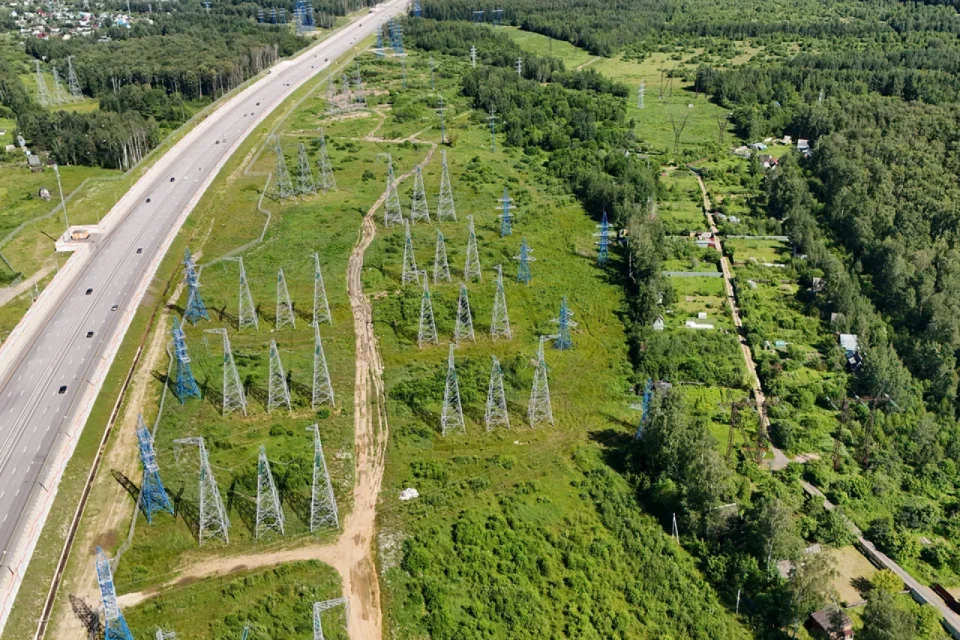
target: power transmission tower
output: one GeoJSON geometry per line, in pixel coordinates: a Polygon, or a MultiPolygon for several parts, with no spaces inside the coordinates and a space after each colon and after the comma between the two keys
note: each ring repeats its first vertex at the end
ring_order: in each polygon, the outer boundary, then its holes
{"type": "Polygon", "coordinates": [[[246,275],[242,257],[230,257],[226,260],[234,261],[239,264],[239,278],[238,331],[246,327],[252,326],[257,330],[259,329],[257,313],[250,291],[248,281],[246,275]]]}
{"type": "Polygon", "coordinates": [[[224,355],[223,360],[223,398],[222,413],[224,417],[239,409],[246,417],[247,413],[247,404],[244,389],[236,365],[228,335],[227,330],[222,328],[204,330],[205,332],[222,334],[224,355]]]}
{"type": "Polygon", "coordinates": [[[51,103],[51,99],[47,87],[40,69],[40,61],[35,59],[36,80],[38,95],[38,103],[42,106],[49,106],[51,103]]]}
{"type": "Polygon", "coordinates": [[[324,131],[321,127],[320,134],[320,147],[318,161],[318,165],[320,173],[320,179],[319,188],[325,192],[332,190],[336,190],[336,184],[332,167],[327,150],[324,131]]]}
{"type": "Polygon", "coordinates": [[[567,350],[573,347],[570,329],[578,324],[572,320],[573,313],[569,308],[567,301],[567,297],[563,295],[558,317],[550,321],[558,325],[558,333],[555,339],[554,344],[555,348],[562,350],[567,350]]]}
{"type": "Polygon", "coordinates": [[[324,403],[329,403],[332,407],[335,403],[335,398],[327,363],[326,360],[319,329],[319,325],[315,324],[315,342],[313,366],[313,375],[312,398],[311,406],[313,410],[317,410],[318,406],[324,403]]]}
{"type": "Polygon", "coordinates": [[[276,330],[289,325],[295,328],[295,316],[293,307],[288,290],[283,269],[278,270],[277,283],[276,310],[276,330]]]}
{"type": "Polygon", "coordinates": [[[68,95],[64,89],[57,67],[53,65],[52,69],[53,89],[53,100],[55,104],[62,104],[70,101],[68,95]]]}
{"type": "Polygon", "coordinates": [[[416,18],[421,16],[421,11],[420,0],[414,0],[413,7],[413,14],[416,18]]]}
{"type": "Polygon", "coordinates": [[[200,285],[195,263],[187,247],[184,256],[185,279],[188,289],[188,297],[186,307],[184,313],[184,319],[188,321],[195,326],[197,321],[201,319],[209,320],[209,316],[199,290],[200,285]]]}
{"type": "Polygon", "coordinates": [[[601,224],[597,225],[600,232],[593,234],[600,239],[596,244],[598,248],[597,263],[601,265],[606,264],[609,260],[609,235],[612,228],[609,224],[606,210],[603,213],[601,224]]]}
{"type": "Polygon", "coordinates": [[[491,108],[491,109],[487,118],[488,122],[489,120],[492,139],[492,151],[495,152],[496,150],[496,123],[497,117],[495,108],[491,108]]]}
{"type": "Polygon", "coordinates": [[[645,93],[645,81],[641,80],[638,91],[638,109],[644,109],[645,105],[644,103],[645,93]]]}
{"type": "Polygon", "coordinates": [[[475,69],[477,64],[477,51],[476,47],[472,45],[470,49],[471,61],[471,67],[475,69]]]}
{"type": "Polygon", "coordinates": [[[455,327],[454,339],[457,344],[466,339],[475,340],[472,318],[469,302],[467,288],[462,282],[458,302],[457,315],[455,327]]]}
{"type": "Polygon", "coordinates": [[[465,425],[462,410],[459,388],[454,359],[454,351],[455,345],[450,344],[448,355],[448,364],[441,416],[441,432],[444,437],[449,431],[459,430],[465,433],[465,425]]]}
{"type": "Polygon", "coordinates": [[[258,539],[268,531],[275,530],[284,536],[284,516],[275,483],[265,451],[265,447],[261,444],[258,460],[257,498],[256,503],[255,537],[258,539]]]}
{"type": "Polygon", "coordinates": [[[484,12],[483,10],[474,10],[473,13],[474,22],[478,23],[483,22],[483,18],[484,12]]]}
{"type": "Polygon", "coordinates": [[[172,336],[174,344],[175,357],[177,362],[177,376],[174,387],[175,394],[183,405],[188,397],[200,398],[200,392],[192,372],[190,364],[191,360],[185,342],[185,337],[178,319],[174,315],[172,330],[172,336]]]}
{"type": "Polygon", "coordinates": [[[419,272],[417,267],[409,224],[407,221],[403,221],[405,232],[404,250],[401,282],[404,285],[414,282],[419,282],[419,272]]]}
{"type": "Polygon", "coordinates": [[[133,640],[133,637],[119,608],[111,570],[110,563],[102,549],[99,545],[96,549],[96,565],[97,577],[103,605],[105,621],[104,630],[104,640],[133,640]]]}
{"type": "Polygon", "coordinates": [[[382,27],[378,27],[376,35],[376,40],[375,53],[376,57],[380,59],[384,58],[384,45],[382,33],[382,27]]]}
{"type": "Polygon", "coordinates": [[[152,523],[153,514],[160,511],[165,511],[173,515],[174,510],[159,474],[159,468],[157,464],[152,435],[143,420],[142,415],[138,415],[138,419],[136,431],[141,462],[144,468],[142,485],[139,497],[139,505],[149,523],[152,523]]]}
{"type": "Polygon", "coordinates": [[[548,370],[545,362],[544,351],[544,342],[557,336],[540,336],[537,357],[537,362],[533,380],[533,384],[528,409],[528,418],[531,429],[544,422],[554,423],[548,381],[548,370]]]}
{"type": "Polygon", "coordinates": [[[492,356],[492,368],[488,388],[488,392],[485,413],[485,425],[488,432],[492,431],[495,426],[503,426],[509,430],[509,416],[507,408],[503,380],[503,373],[499,362],[496,356],[492,356]]]}
{"type": "Polygon", "coordinates": [[[317,189],[312,172],[310,161],[304,144],[300,142],[298,156],[299,173],[298,184],[298,190],[300,194],[315,194],[317,189]]]}
{"type": "Polygon", "coordinates": [[[519,262],[517,281],[519,283],[529,284],[531,277],[530,267],[529,263],[536,260],[532,255],[532,251],[527,244],[524,237],[521,243],[520,254],[516,258],[519,262]]]}
{"type": "Polygon", "coordinates": [[[388,166],[386,192],[385,203],[384,224],[388,227],[395,223],[403,223],[403,216],[398,193],[396,188],[392,163],[392,156],[387,153],[388,166]]]}
{"type": "Polygon", "coordinates": [[[522,58],[518,57],[516,61],[516,63],[515,68],[518,76],[522,78],[522,58]]]}
{"type": "Polygon", "coordinates": [[[652,379],[648,379],[645,384],[641,406],[642,413],[634,439],[639,441],[643,436],[644,430],[651,417],[651,406],[655,391],[652,379]]]}
{"type": "Polygon", "coordinates": [[[278,197],[282,199],[293,197],[295,193],[294,189],[283,152],[279,137],[275,135],[273,138],[273,147],[276,158],[276,187],[278,197]]]}
{"type": "Polygon", "coordinates": [[[441,145],[445,144],[445,120],[444,118],[446,109],[444,105],[444,100],[442,94],[439,98],[439,107],[436,109],[440,116],[441,130],[441,145]]]}
{"type": "Polygon", "coordinates": [[[201,547],[208,539],[221,538],[225,543],[229,543],[228,531],[230,524],[218,487],[210,466],[208,455],[203,437],[191,437],[182,439],[174,440],[174,447],[175,458],[179,459],[179,454],[181,446],[197,446],[199,451],[199,543],[201,547]]]}
{"type": "Polygon", "coordinates": [[[291,405],[289,389],[287,383],[285,374],[276,343],[273,339],[270,346],[270,361],[268,395],[268,413],[270,413],[276,408],[284,404],[288,410],[291,410],[291,405]]]}
{"type": "Polygon", "coordinates": [[[678,529],[676,516],[674,512],[672,515],[672,528],[671,537],[679,544],[680,542],[678,529]]]}
{"type": "Polygon", "coordinates": [[[454,201],[446,156],[446,151],[442,149],[441,156],[441,162],[442,170],[439,199],[437,211],[437,216],[438,222],[443,222],[449,220],[456,222],[457,220],[454,201]]]}
{"type": "Polygon", "coordinates": [[[332,325],[332,318],[325,290],[324,280],[322,275],[318,253],[314,253],[315,273],[313,299],[313,320],[312,324],[316,326],[321,322],[326,322],[332,325]]]}
{"type": "Polygon", "coordinates": [[[336,606],[342,605],[346,605],[346,600],[343,598],[336,599],[319,602],[315,602],[313,612],[313,629],[314,631],[313,640],[325,640],[322,629],[321,620],[321,613],[336,606]]]}
{"type": "Polygon", "coordinates": [[[437,238],[435,250],[435,256],[433,268],[433,280],[436,285],[441,280],[445,280],[449,283],[451,279],[445,246],[444,236],[438,227],[437,232],[437,238]]]}
{"type": "Polygon", "coordinates": [[[498,200],[501,204],[501,214],[498,216],[501,220],[501,225],[500,229],[501,237],[512,235],[512,204],[513,200],[508,196],[508,188],[504,186],[503,196],[498,200]]]}
{"type": "Polygon", "coordinates": [[[468,242],[464,272],[464,280],[469,282],[476,278],[482,281],[482,275],[474,226],[473,216],[467,216],[469,233],[468,238],[468,242]]]}
{"type": "Polygon", "coordinates": [[[414,188],[412,201],[410,222],[414,223],[419,220],[430,222],[429,209],[426,197],[422,173],[420,165],[417,165],[415,172],[414,188]]]}
{"type": "Polygon", "coordinates": [[[318,424],[314,424],[306,429],[314,433],[314,448],[313,471],[311,490],[311,504],[309,528],[311,532],[317,527],[327,525],[339,530],[338,510],[333,489],[323,451],[318,424]]]}
{"type": "Polygon", "coordinates": [[[428,60],[429,63],[431,75],[430,74],[431,80],[431,91],[435,91],[435,78],[436,62],[432,56],[428,60]]]}
{"type": "Polygon", "coordinates": [[[68,56],[67,61],[68,90],[71,96],[73,96],[76,100],[82,98],[82,93],[78,79],[72,63],[73,56],[68,56]]]}
{"type": "Polygon", "coordinates": [[[418,345],[421,349],[425,342],[430,342],[439,345],[434,319],[431,296],[429,291],[427,278],[424,277],[418,333],[418,345]]]}
{"type": "Polygon", "coordinates": [[[491,336],[494,339],[504,337],[508,339],[512,339],[502,275],[502,265],[497,265],[497,284],[490,330],[491,336]]]}

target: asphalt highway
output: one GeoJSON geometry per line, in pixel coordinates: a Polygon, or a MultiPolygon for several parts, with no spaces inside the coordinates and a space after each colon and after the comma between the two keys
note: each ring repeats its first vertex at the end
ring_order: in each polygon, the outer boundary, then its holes
{"type": "Polygon", "coordinates": [[[62,432],[80,408],[82,395],[88,390],[96,365],[105,359],[105,347],[125,328],[119,320],[130,305],[139,304],[135,298],[142,282],[153,277],[151,267],[181,220],[184,209],[203,191],[208,174],[228,158],[232,147],[252,132],[262,117],[277,107],[293,90],[319,72],[355,46],[389,18],[402,12],[407,0],[393,0],[344,27],[296,58],[276,64],[269,75],[223,104],[197,128],[201,135],[180,141],[156,165],[169,168],[163,174],[150,170],[144,177],[146,195],[124,210],[110,213],[121,218],[107,235],[96,239],[90,261],[73,278],[44,322],[32,330],[32,342],[0,381],[0,559],[0,572],[7,573],[21,536],[25,535],[34,487],[62,432]]]}

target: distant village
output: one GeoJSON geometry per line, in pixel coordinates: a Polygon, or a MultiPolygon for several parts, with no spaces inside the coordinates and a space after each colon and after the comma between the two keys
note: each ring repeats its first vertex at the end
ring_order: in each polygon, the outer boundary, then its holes
{"type": "Polygon", "coordinates": [[[66,40],[76,36],[92,37],[99,28],[110,26],[130,27],[133,22],[140,21],[152,22],[148,17],[140,16],[132,17],[131,12],[102,11],[90,10],[89,3],[85,0],[80,8],[62,2],[52,1],[35,2],[31,0],[9,0],[1,5],[9,9],[21,36],[31,36],[42,39],[51,38],[61,38],[66,40]]]}
{"type": "MultiPolygon", "coordinates": [[[[786,135],[781,139],[769,137],[760,142],[755,142],[748,145],[739,146],[732,150],[732,154],[745,158],[749,158],[755,153],[759,154],[758,160],[762,167],[766,169],[772,168],[778,164],[779,158],[766,152],[770,146],[775,145],[792,146],[793,142],[792,137],[786,135]]],[[[808,140],[804,139],[797,139],[796,146],[797,151],[805,157],[809,157],[813,154],[808,140]]]]}

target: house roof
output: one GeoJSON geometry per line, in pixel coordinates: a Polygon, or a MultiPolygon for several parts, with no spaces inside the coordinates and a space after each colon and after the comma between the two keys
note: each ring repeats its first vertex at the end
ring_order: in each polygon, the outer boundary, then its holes
{"type": "Polygon", "coordinates": [[[831,606],[814,612],[809,615],[820,628],[826,631],[838,631],[852,627],[852,620],[844,612],[839,610],[836,606],[831,606]],[[841,619],[839,627],[835,624],[834,619],[838,611],[841,619]]]}
{"type": "Polygon", "coordinates": [[[839,342],[841,346],[845,351],[852,352],[858,351],[858,339],[856,334],[839,334],[839,342]]]}

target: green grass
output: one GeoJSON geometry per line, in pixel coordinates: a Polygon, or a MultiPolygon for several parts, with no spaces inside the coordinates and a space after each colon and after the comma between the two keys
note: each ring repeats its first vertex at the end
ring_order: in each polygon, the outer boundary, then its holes
{"type": "MultiPolygon", "coordinates": [[[[508,34],[513,40],[525,50],[540,56],[552,56],[561,59],[569,70],[575,69],[597,58],[584,50],[568,42],[554,39],[537,33],[523,31],[515,27],[502,27],[501,30],[508,34]]],[[[598,60],[605,60],[601,56],[598,60]]]]}

